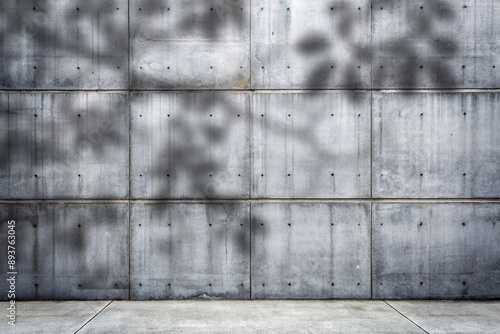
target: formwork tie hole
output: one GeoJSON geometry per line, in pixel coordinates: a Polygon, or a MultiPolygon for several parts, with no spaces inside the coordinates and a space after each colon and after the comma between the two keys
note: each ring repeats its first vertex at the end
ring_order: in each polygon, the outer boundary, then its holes
{"type": "Polygon", "coordinates": [[[37,67],[36,66],[33,67],[36,71],[37,67]]]}
{"type": "Polygon", "coordinates": [[[211,287],[212,285],[212,283],[207,284],[211,287]]]}
{"type": "Polygon", "coordinates": [[[167,70],[171,69],[169,68],[171,67],[167,67],[167,70]]]}
{"type": "Polygon", "coordinates": [[[33,176],[36,178],[39,176],[36,174],[33,176]]]}
{"type": "Polygon", "coordinates": [[[358,281],[357,285],[360,286],[360,283],[358,281]]]}
{"type": "Polygon", "coordinates": [[[142,283],[139,283],[139,286],[142,286],[142,283]]]}
{"type": "Polygon", "coordinates": [[[139,8],[139,12],[140,11],[143,9],[139,8]]]}
{"type": "Polygon", "coordinates": [[[465,226],[467,224],[463,223],[462,222],[462,226],[465,226]]]}
{"type": "Polygon", "coordinates": [[[288,282],[288,286],[291,286],[293,284],[289,283],[288,282]]]}
{"type": "Polygon", "coordinates": [[[115,284],[115,287],[119,286],[117,285],[119,284],[115,284]]]}
{"type": "Polygon", "coordinates": [[[79,11],[80,10],[77,6],[76,10],[79,11]]]}
{"type": "Polygon", "coordinates": [[[139,176],[142,177],[144,175],[140,174],[139,176]]]}
{"type": "Polygon", "coordinates": [[[78,114],[78,117],[81,117],[81,114],[78,114]]]}
{"type": "Polygon", "coordinates": [[[35,119],[37,116],[37,114],[34,114],[35,119]]]}
{"type": "Polygon", "coordinates": [[[168,175],[167,173],[167,177],[170,177],[169,173],[168,175]]]}
{"type": "Polygon", "coordinates": [[[78,174],[78,177],[81,177],[81,174],[78,174]]]}
{"type": "Polygon", "coordinates": [[[35,224],[32,226],[35,228],[38,226],[35,224]]]}
{"type": "Polygon", "coordinates": [[[421,178],[423,175],[423,173],[420,173],[421,178]]]}
{"type": "Polygon", "coordinates": [[[466,176],[466,173],[463,173],[463,176],[466,176]]]}
{"type": "Polygon", "coordinates": [[[261,174],[261,177],[264,177],[264,174],[261,174]]]}
{"type": "Polygon", "coordinates": [[[468,114],[465,112],[462,114],[465,116],[468,114]]]}
{"type": "Polygon", "coordinates": [[[81,227],[81,224],[78,224],[78,227],[81,227]]]}
{"type": "Polygon", "coordinates": [[[80,67],[77,67],[78,70],[80,70],[80,67]]]}
{"type": "Polygon", "coordinates": [[[265,283],[262,283],[262,286],[265,286],[265,283]]]}
{"type": "Polygon", "coordinates": [[[291,223],[288,223],[288,226],[291,226],[291,223]]]}
{"type": "Polygon", "coordinates": [[[169,228],[171,225],[172,224],[168,224],[169,228]]]}
{"type": "Polygon", "coordinates": [[[35,283],[35,287],[38,287],[38,285],[39,284],[35,283]]]}
{"type": "Polygon", "coordinates": [[[261,223],[260,225],[263,226],[265,224],[261,223]]]}
{"type": "Polygon", "coordinates": [[[140,227],[143,225],[139,224],[137,225],[140,227]]]}
{"type": "Polygon", "coordinates": [[[462,282],[463,285],[467,285],[466,284],[465,280],[464,282],[462,282]]]}
{"type": "Polygon", "coordinates": [[[36,10],[36,7],[33,7],[33,10],[36,10]]]}
{"type": "Polygon", "coordinates": [[[171,283],[168,283],[167,286],[170,287],[171,287],[171,283]]]}
{"type": "Polygon", "coordinates": [[[290,177],[292,175],[290,174],[286,174],[290,177]]]}
{"type": "Polygon", "coordinates": [[[331,173],[331,176],[334,176],[334,173],[331,173]]]}
{"type": "Polygon", "coordinates": [[[420,285],[423,285],[423,282],[420,282],[420,285]]]}
{"type": "Polygon", "coordinates": [[[210,228],[212,225],[213,224],[209,224],[210,228]]]}
{"type": "Polygon", "coordinates": [[[240,114],[238,114],[237,117],[240,117],[240,114]]]}
{"type": "Polygon", "coordinates": [[[423,69],[423,65],[422,66],[421,64],[420,69],[423,69]]]}
{"type": "Polygon", "coordinates": [[[264,114],[261,114],[261,117],[264,117],[264,114]]]}
{"type": "Polygon", "coordinates": [[[332,286],[336,285],[332,282],[331,285],[332,286]]]}

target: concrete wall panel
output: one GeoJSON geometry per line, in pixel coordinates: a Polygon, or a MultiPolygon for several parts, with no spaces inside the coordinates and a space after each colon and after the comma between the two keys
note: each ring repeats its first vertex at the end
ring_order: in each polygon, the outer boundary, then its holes
{"type": "Polygon", "coordinates": [[[191,93],[138,93],[132,95],[131,107],[132,127],[131,173],[132,198],[245,198],[249,196],[250,173],[249,168],[249,121],[250,103],[248,94],[232,93],[210,93],[195,92],[191,93]]]}
{"type": "Polygon", "coordinates": [[[278,94],[255,94],[252,107],[253,127],[253,137],[252,144],[253,154],[252,197],[263,198],[363,198],[370,197],[370,95],[363,93],[280,93],[278,94]]]}
{"type": "Polygon", "coordinates": [[[249,87],[249,56],[250,40],[249,27],[250,17],[249,0],[228,1],[224,0],[199,1],[191,0],[157,1],[131,0],[131,87],[151,89],[151,88],[226,89],[245,89],[249,87]]]}
{"type": "Polygon", "coordinates": [[[252,203],[252,298],[259,299],[299,298],[325,299],[332,298],[370,298],[370,205],[366,203],[293,203],[252,203]]]}
{"type": "Polygon", "coordinates": [[[500,84],[500,45],[497,33],[500,29],[500,22],[497,18],[500,8],[500,2],[496,0],[475,1],[453,0],[413,1],[373,0],[373,52],[373,88],[498,88],[500,84]]]}
{"type": "MultiPolygon", "coordinates": [[[[0,236],[0,255],[7,260],[7,220],[15,220],[15,238],[17,279],[16,282],[16,300],[27,300],[50,299],[60,300],[75,299],[128,299],[128,204],[22,204],[0,204],[1,231],[0,236]]],[[[4,291],[8,291],[6,270],[2,270],[0,277],[0,288],[4,291]]],[[[6,300],[8,294],[4,293],[0,299],[6,300]]]]}
{"type": "Polygon", "coordinates": [[[155,204],[133,204],[131,216],[131,299],[153,299],[206,298],[244,299],[250,298],[250,239],[249,204],[155,204]]]}
{"type": "Polygon", "coordinates": [[[0,152],[0,198],[9,199],[117,198],[126,198],[128,194],[128,94],[82,93],[11,93],[1,95],[0,126],[2,150],[0,152]]]}
{"type": "Polygon", "coordinates": [[[315,0],[306,1],[298,0],[277,1],[263,0],[253,0],[252,5],[252,89],[319,88],[369,88],[371,84],[370,53],[371,43],[371,13],[369,0],[342,1],[338,0],[331,1],[315,0]]]}
{"type": "Polygon", "coordinates": [[[398,198],[500,198],[500,114],[498,110],[500,94],[496,93],[391,93],[387,94],[374,94],[373,113],[373,197],[398,198]]]}
{"type": "Polygon", "coordinates": [[[373,205],[373,297],[382,299],[427,298],[498,298],[500,294],[500,249],[499,245],[500,235],[500,205],[495,203],[377,203],[373,205]]]}
{"type": "Polygon", "coordinates": [[[31,89],[124,89],[128,87],[128,0],[100,1],[96,0],[79,2],[47,0],[41,1],[21,0],[3,0],[0,5],[0,29],[2,36],[0,43],[0,88],[31,89]]]}

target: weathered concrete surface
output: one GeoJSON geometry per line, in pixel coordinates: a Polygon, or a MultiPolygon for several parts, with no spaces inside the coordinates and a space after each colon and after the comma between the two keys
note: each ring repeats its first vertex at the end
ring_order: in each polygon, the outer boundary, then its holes
{"type": "Polygon", "coordinates": [[[386,299],[423,298],[500,298],[500,249],[499,245],[500,235],[500,204],[493,203],[374,203],[373,208],[372,264],[373,268],[373,298],[386,299]]]}
{"type": "Polygon", "coordinates": [[[250,224],[249,220],[250,208],[249,204],[163,204],[132,204],[131,219],[131,299],[138,299],[221,298],[230,299],[250,299],[250,224]]]}
{"type": "Polygon", "coordinates": [[[370,93],[270,93],[255,94],[253,98],[252,111],[253,122],[252,145],[253,166],[252,183],[252,197],[263,198],[365,198],[370,197],[371,168],[370,157],[370,93]]]}
{"type": "MultiPolygon", "coordinates": [[[[0,204],[1,231],[0,236],[0,257],[7,260],[7,220],[15,220],[16,271],[16,300],[36,300],[53,299],[57,300],[78,299],[128,299],[128,279],[128,204],[62,204],[40,203],[38,204],[0,204]]],[[[0,291],[8,291],[6,269],[0,275],[0,291]]],[[[0,298],[6,301],[8,293],[4,293],[0,298]]]]}
{"type": "Polygon", "coordinates": [[[500,302],[468,302],[446,301],[390,301],[389,304],[407,317],[416,324],[425,329],[427,333],[497,333],[500,326],[500,302]]]}
{"type": "MultiPolygon", "coordinates": [[[[16,302],[16,317],[15,328],[7,324],[8,318],[6,317],[0,323],[0,332],[5,333],[28,334],[57,333],[74,333],[111,302],[109,301],[66,301],[62,302],[46,301],[37,301],[33,302],[16,302]]],[[[0,302],[0,308],[7,313],[8,302],[0,302]]]]}
{"type": "Polygon", "coordinates": [[[500,104],[500,93],[400,93],[374,94],[373,107],[373,196],[380,198],[500,198],[500,114],[497,109],[500,104]]]}
{"type": "Polygon", "coordinates": [[[224,0],[203,1],[165,0],[152,1],[144,0],[131,0],[130,4],[131,62],[131,86],[136,89],[151,88],[226,89],[244,89],[249,88],[250,15],[249,0],[228,1],[224,0]]]}
{"type": "Polygon", "coordinates": [[[252,89],[319,88],[369,88],[371,84],[370,48],[371,44],[371,13],[369,0],[338,1],[309,0],[311,1],[293,0],[286,1],[254,0],[252,4],[252,89]]]}
{"type": "Polygon", "coordinates": [[[500,41],[498,37],[500,22],[497,18],[500,8],[500,2],[496,0],[472,1],[441,0],[425,1],[415,1],[373,0],[372,26],[373,48],[372,70],[373,88],[498,88],[500,84],[500,41]]]}
{"type": "Polygon", "coordinates": [[[214,92],[208,93],[199,92],[183,93],[134,93],[131,98],[131,192],[133,198],[248,198],[250,185],[250,122],[250,100],[248,94],[232,93],[227,92],[221,93],[214,92]]]}
{"type": "Polygon", "coordinates": [[[366,203],[288,203],[252,203],[252,299],[308,298],[313,299],[340,298],[370,298],[370,205],[366,203]]]}
{"type": "Polygon", "coordinates": [[[101,1],[93,0],[79,2],[47,0],[42,1],[20,0],[3,0],[0,4],[0,29],[2,36],[0,43],[0,88],[31,89],[123,89],[128,87],[128,0],[101,1]]]}
{"type": "Polygon", "coordinates": [[[0,93],[0,181],[0,198],[7,199],[124,198],[128,197],[128,127],[127,94],[113,93],[0,93]]]}
{"type": "Polygon", "coordinates": [[[254,301],[199,301],[137,302],[114,302],[82,329],[79,333],[244,333],[398,333],[425,333],[416,326],[407,320],[384,302],[370,301],[254,301]]]}

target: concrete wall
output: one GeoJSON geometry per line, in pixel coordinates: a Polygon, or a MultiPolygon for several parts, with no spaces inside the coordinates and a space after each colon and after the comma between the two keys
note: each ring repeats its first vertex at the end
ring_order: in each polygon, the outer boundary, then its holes
{"type": "MultiPolygon", "coordinates": [[[[499,0],[356,0],[352,1],[190,0],[124,0],[75,2],[67,0],[3,0],[0,7],[0,260],[7,262],[7,220],[16,220],[17,299],[134,299],[225,298],[229,299],[326,298],[394,299],[403,298],[500,298],[500,42],[498,38],[500,6],[499,0]]],[[[0,271],[0,290],[7,292],[6,269],[0,271]]]]}

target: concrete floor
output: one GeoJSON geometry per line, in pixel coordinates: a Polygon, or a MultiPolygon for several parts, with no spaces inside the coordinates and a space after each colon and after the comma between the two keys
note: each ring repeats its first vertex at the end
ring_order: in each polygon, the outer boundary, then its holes
{"type": "MultiPolygon", "coordinates": [[[[191,301],[75,301],[59,302],[45,301],[16,303],[16,327],[7,324],[8,319],[4,315],[0,327],[0,333],[200,333],[289,333],[293,332],[306,333],[500,333],[500,301],[479,302],[463,301],[191,301]]],[[[9,304],[1,301],[0,307],[6,315],[9,304]]]]}

